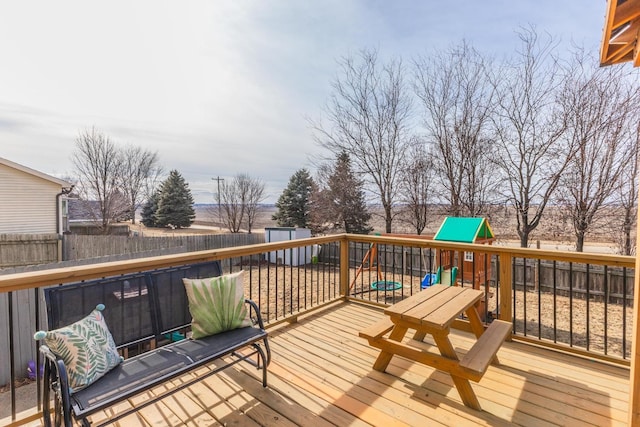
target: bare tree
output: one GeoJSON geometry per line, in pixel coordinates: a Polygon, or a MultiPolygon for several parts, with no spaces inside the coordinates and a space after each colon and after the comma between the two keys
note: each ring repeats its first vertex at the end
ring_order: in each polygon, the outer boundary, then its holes
{"type": "Polygon", "coordinates": [[[265,183],[261,180],[257,178],[252,178],[245,174],[242,179],[245,183],[242,188],[246,188],[246,196],[244,197],[245,211],[245,222],[248,234],[251,232],[261,208],[261,204],[265,199],[265,183]]]}
{"type": "Polygon", "coordinates": [[[424,144],[416,144],[411,151],[404,169],[401,190],[403,200],[407,214],[406,221],[415,229],[418,236],[423,232],[427,225],[431,216],[429,210],[430,205],[434,204],[435,200],[433,193],[433,181],[435,178],[435,171],[433,167],[432,155],[424,144]]]}
{"type": "MultiPolygon", "coordinates": [[[[620,207],[622,220],[618,231],[622,235],[620,247],[620,253],[624,255],[636,255],[636,237],[633,231],[635,230],[638,206],[638,184],[637,180],[639,168],[640,154],[640,124],[636,126],[633,133],[633,137],[628,139],[630,143],[626,150],[629,152],[627,163],[621,168],[620,183],[617,187],[617,202],[620,207]]],[[[637,119],[635,123],[640,123],[637,119]]]]}
{"type": "Polygon", "coordinates": [[[157,153],[151,152],[135,146],[127,146],[121,151],[122,160],[118,174],[120,180],[119,184],[125,197],[127,198],[131,213],[132,223],[135,224],[135,215],[136,211],[146,196],[146,189],[151,186],[149,182],[155,180],[161,174],[161,170],[157,153]]]}
{"type": "Polygon", "coordinates": [[[376,193],[384,210],[386,232],[391,232],[394,215],[393,209],[398,197],[398,185],[406,151],[410,144],[409,128],[412,103],[404,82],[404,69],[401,60],[393,59],[383,63],[379,60],[377,52],[364,50],[356,57],[350,56],[342,59],[340,63],[342,75],[333,82],[333,92],[325,111],[332,126],[326,128],[320,123],[313,124],[316,140],[322,146],[327,148],[336,156],[345,151],[351,156],[355,173],[362,174],[372,192],[376,193]]]}
{"type": "Polygon", "coordinates": [[[538,226],[547,205],[559,182],[560,178],[575,150],[571,145],[564,144],[562,139],[566,126],[564,111],[557,104],[555,97],[562,80],[561,67],[553,55],[554,41],[550,36],[541,41],[534,28],[525,28],[520,31],[521,49],[513,59],[507,63],[503,70],[493,77],[496,90],[494,122],[498,149],[494,158],[498,170],[505,179],[504,198],[515,206],[518,233],[522,247],[527,247],[530,233],[538,226]]]}
{"type": "Polygon", "coordinates": [[[424,108],[423,121],[427,130],[427,140],[433,144],[435,149],[432,166],[436,170],[444,200],[447,204],[447,214],[454,216],[468,215],[473,216],[482,214],[495,196],[499,175],[489,166],[493,144],[490,138],[491,117],[495,90],[489,77],[490,61],[465,42],[459,46],[418,59],[415,64],[416,76],[415,90],[424,108]]]}
{"type": "Polygon", "coordinates": [[[80,190],[86,202],[85,209],[91,211],[94,218],[100,222],[101,231],[105,234],[109,232],[109,225],[125,216],[129,208],[129,205],[119,186],[118,174],[121,169],[122,157],[115,144],[104,134],[92,128],[88,130],[82,131],[76,139],[76,148],[72,156],[72,161],[79,175],[80,190]]]}
{"type": "Polygon", "coordinates": [[[309,198],[309,203],[310,207],[309,212],[310,219],[308,225],[313,235],[317,235],[326,234],[336,228],[336,220],[337,216],[333,209],[330,191],[327,184],[333,172],[333,164],[327,161],[316,164],[316,176],[314,180],[309,198]]]}
{"type": "Polygon", "coordinates": [[[258,179],[255,179],[246,174],[238,174],[230,181],[221,181],[219,197],[222,214],[222,220],[231,233],[238,233],[241,229],[242,225],[246,225],[250,234],[259,210],[260,204],[264,199],[264,183],[258,179]]]}
{"type": "Polygon", "coordinates": [[[240,230],[244,213],[244,206],[241,199],[241,189],[237,177],[230,181],[226,180],[220,184],[219,201],[220,202],[222,222],[224,223],[231,233],[238,233],[240,230]]]}
{"type": "Polygon", "coordinates": [[[637,142],[636,124],[632,125],[631,119],[636,117],[638,91],[625,77],[623,68],[611,67],[600,68],[595,59],[586,57],[582,51],[577,51],[569,71],[570,78],[566,82],[561,95],[561,102],[567,113],[568,125],[565,135],[570,145],[578,147],[560,182],[560,201],[565,208],[573,226],[576,240],[576,251],[583,251],[585,236],[603,207],[611,205],[623,171],[636,159],[630,159],[629,155],[635,155],[633,147],[637,142]]]}

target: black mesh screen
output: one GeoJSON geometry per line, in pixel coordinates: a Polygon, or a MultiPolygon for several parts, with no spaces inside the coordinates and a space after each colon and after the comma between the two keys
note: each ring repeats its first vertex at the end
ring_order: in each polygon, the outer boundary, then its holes
{"type": "Polygon", "coordinates": [[[158,270],[151,273],[151,279],[154,283],[155,298],[158,303],[159,315],[159,329],[161,334],[176,330],[190,325],[191,321],[191,316],[188,307],[188,300],[182,279],[186,277],[189,278],[199,278],[216,277],[221,275],[221,267],[219,261],[210,262],[180,267],[172,269],[158,270]]]}
{"type": "Polygon", "coordinates": [[[105,304],[104,317],[118,347],[143,338],[150,338],[154,336],[154,332],[150,300],[147,283],[148,278],[143,274],[132,274],[64,285],[45,289],[49,322],[49,329],[56,329],[70,324],[79,320],[88,314],[99,304],[105,304]]]}
{"type": "Polygon", "coordinates": [[[215,277],[221,275],[221,265],[216,261],[171,268],[158,269],[151,272],[125,275],[62,285],[44,289],[49,319],[49,329],[56,329],[70,324],[79,320],[88,314],[99,304],[105,304],[104,317],[118,347],[153,338],[158,335],[177,330],[189,325],[191,321],[186,293],[182,279],[186,277],[191,278],[215,277]]]}

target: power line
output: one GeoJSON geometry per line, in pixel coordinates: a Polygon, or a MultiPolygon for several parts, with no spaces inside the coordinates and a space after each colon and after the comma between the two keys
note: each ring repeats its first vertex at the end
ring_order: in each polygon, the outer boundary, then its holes
{"type": "Polygon", "coordinates": [[[220,182],[225,180],[224,179],[218,176],[210,179],[217,181],[217,199],[218,203],[219,223],[221,229],[222,227],[221,204],[220,189],[220,182]]]}

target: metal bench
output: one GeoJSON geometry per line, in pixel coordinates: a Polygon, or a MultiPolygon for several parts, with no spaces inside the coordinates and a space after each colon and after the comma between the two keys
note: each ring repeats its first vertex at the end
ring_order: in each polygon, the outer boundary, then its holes
{"type": "Polygon", "coordinates": [[[44,390],[42,400],[45,426],[60,425],[71,426],[73,417],[86,426],[91,425],[87,417],[197,368],[226,357],[224,364],[218,364],[204,375],[200,373],[194,378],[110,418],[100,425],[111,423],[193,383],[241,361],[246,361],[262,370],[262,384],[267,387],[267,367],[270,361],[270,350],[259,308],[252,300],[245,300],[254,325],[220,333],[199,340],[183,339],[192,322],[182,278],[202,278],[222,275],[220,264],[216,261],[130,274],[56,286],[44,289],[49,329],[57,329],[85,317],[99,302],[107,306],[103,313],[118,348],[125,358],[123,362],[92,384],[76,392],[70,393],[65,365],[44,344],[39,348],[44,357],[44,390]]]}

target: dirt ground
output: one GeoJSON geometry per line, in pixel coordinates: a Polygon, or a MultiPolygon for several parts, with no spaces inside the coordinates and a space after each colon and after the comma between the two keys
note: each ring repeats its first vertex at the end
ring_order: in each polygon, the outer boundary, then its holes
{"type": "MultiPolygon", "coordinates": [[[[518,290],[516,294],[514,311],[517,333],[578,348],[607,354],[616,357],[629,357],[631,349],[633,307],[610,302],[606,304],[599,298],[593,298],[589,301],[576,297],[558,295],[554,298],[553,294],[518,290]],[[623,333],[627,334],[623,342],[623,333]]],[[[337,297],[339,288],[328,285],[327,281],[338,283],[338,272],[319,264],[307,266],[301,269],[286,267],[242,267],[247,273],[245,283],[252,283],[249,293],[254,300],[259,300],[264,315],[276,320],[327,299],[337,297]],[[259,286],[270,282],[272,287],[259,286]]],[[[410,295],[421,291],[421,277],[404,276],[392,280],[402,281],[402,289],[386,292],[372,290],[370,285],[371,279],[365,276],[355,282],[350,295],[369,301],[388,304],[396,303],[410,295]]],[[[498,295],[495,288],[490,288],[486,309],[495,315],[498,295]]],[[[351,268],[350,277],[355,277],[356,270],[351,268]]]]}

